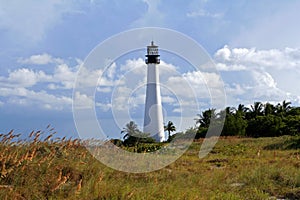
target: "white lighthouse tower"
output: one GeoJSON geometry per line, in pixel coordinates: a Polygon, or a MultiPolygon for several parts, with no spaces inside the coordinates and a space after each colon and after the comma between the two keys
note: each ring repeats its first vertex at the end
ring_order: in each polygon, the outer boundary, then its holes
{"type": "Polygon", "coordinates": [[[144,124],[144,133],[150,133],[151,135],[156,141],[161,142],[165,140],[164,133],[163,117],[161,99],[159,80],[159,74],[158,65],[160,62],[160,56],[158,52],[158,46],[154,45],[154,42],[152,41],[150,46],[147,46],[147,53],[145,61],[147,65],[147,76],[146,99],[145,105],[144,124]]]}

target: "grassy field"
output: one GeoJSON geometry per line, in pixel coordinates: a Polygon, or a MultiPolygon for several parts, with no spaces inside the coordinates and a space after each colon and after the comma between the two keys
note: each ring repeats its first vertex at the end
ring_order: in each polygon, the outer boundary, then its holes
{"type": "Polygon", "coordinates": [[[133,174],[116,171],[105,166],[91,156],[87,150],[81,146],[79,140],[67,140],[63,138],[46,138],[40,139],[40,132],[32,132],[31,137],[31,142],[17,141],[17,136],[12,132],[0,136],[0,199],[95,199],[208,199],[300,199],[300,137],[285,136],[276,138],[221,138],[211,153],[203,159],[198,158],[201,141],[194,142],[188,151],[177,161],[163,169],[149,173],[133,174]]]}

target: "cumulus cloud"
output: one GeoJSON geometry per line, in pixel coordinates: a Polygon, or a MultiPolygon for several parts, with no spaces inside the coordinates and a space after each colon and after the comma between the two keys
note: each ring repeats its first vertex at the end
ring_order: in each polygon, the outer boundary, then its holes
{"type": "Polygon", "coordinates": [[[0,76],[0,86],[5,87],[26,87],[24,88],[32,87],[38,84],[39,83],[49,83],[48,86],[49,89],[72,89],[76,75],[77,66],[73,67],[69,67],[69,66],[65,64],[60,64],[62,65],[55,66],[53,74],[47,73],[41,70],[35,70],[27,68],[22,68],[9,72],[8,77],[0,76]]]}
{"type": "Polygon", "coordinates": [[[136,74],[145,74],[145,69],[147,66],[145,63],[144,59],[140,58],[136,59],[127,59],[125,62],[125,64],[123,64],[120,66],[120,70],[123,72],[133,71],[136,74]]]}
{"type": "Polygon", "coordinates": [[[63,62],[63,60],[59,58],[55,58],[50,55],[46,53],[41,54],[33,55],[28,58],[20,58],[19,57],[18,62],[24,64],[28,64],[43,65],[53,63],[57,63],[62,64],[63,62]]]}
{"type": "Polygon", "coordinates": [[[213,90],[221,90],[223,89],[223,85],[222,80],[219,74],[208,72],[192,71],[194,72],[189,72],[169,77],[167,82],[166,83],[167,88],[168,88],[173,91],[173,93],[184,98],[194,98],[198,96],[198,97],[205,98],[210,98],[210,92],[213,90]]]}
{"type": "MultiPolygon", "coordinates": [[[[199,111],[199,104],[209,106],[210,99],[213,98],[213,102],[222,101],[221,104],[224,104],[224,89],[221,77],[219,74],[211,72],[197,71],[189,71],[190,69],[181,67],[161,60],[159,67],[162,102],[165,107],[166,111],[169,115],[176,114],[184,114],[187,116],[196,115],[199,111]]],[[[147,67],[142,58],[132,59],[127,60],[116,68],[120,68],[119,73],[122,75],[116,75],[117,78],[122,84],[110,86],[111,90],[107,87],[99,87],[97,91],[102,93],[102,97],[108,94],[112,93],[111,104],[112,105],[105,103],[106,99],[99,100],[102,104],[101,110],[105,111],[112,107],[113,113],[127,113],[139,109],[143,109],[145,101],[146,81],[146,77],[147,67]],[[109,107],[105,107],[106,104],[109,107]]],[[[116,79],[114,82],[118,82],[116,79]]]]}
{"type": "Polygon", "coordinates": [[[26,106],[38,107],[46,109],[59,110],[66,109],[70,108],[70,107],[72,103],[72,98],[65,96],[61,95],[53,95],[49,94],[45,91],[39,91],[29,90],[25,88],[19,87],[21,88],[0,88],[0,93],[2,97],[7,97],[7,103],[9,104],[13,104],[17,105],[26,106]]]}
{"type": "Polygon", "coordinates": [[[102,110],[102,111],[107,112],[110,108],[111,110],[112,104],[110,103],[102,103],[96,102],[96,104],[94,104],[102,110]]]}
{"type": "Polygon", "coordinates": [[[59,88],[66,89],[72,89],[74,84],[75,79],[77,75],[78,66],[76,66],[72,68],[65,64],[60,64],[62,65],[59,65],[55,68],[52,79],[52,82],[58,83],[55,87],[55,89],[59,88]],[[63,86],[60,86],[61,85],[63,86]]]}
{"type": "MultiPolygon", "coordinates": [[[[246,102],[250,103],[257,100],[281,101],[285,99],[293,99],[298,102],[300,98],[300,90],[294,86],[299,84],[300,67],[300,50],[293,48],[262,50],[251,48],[232,48],[225,46],[214,53],[214,59],[220,74],[202,71],[180,71],[180,67],[162,60],[159,67],[162,98],[163,103],[174,113],[188,109],[196,114],[198,105],[207,106],[212,99],[220,99],[224,91],[223,80],[225,83],[225,89],[229,105],[246,102]],[[288,72],[289,77],[281,75],[291,69],[293,73],[288,72]]],[[[81,69],[81,78],[77,80],[77,87],[94,87],[100,98],[93,104],[93,98],[82,93],[75,93],[75,98],[80,100],[79,108],[95,106],[104,112],[112,109],[118,112],[127,112],[131,109],[142,109],[145,100],[146,74],[147,68],[142,58],[129,59],[121,63],[114,63],[104,71],[100,69],[91,71],[83,67],[82,63],[72,66],[54,61],[52,56],[48,55],[39,61],[32,56],[28,58],[32,63],[46,63],[53,67],[51,72],[48,67],[47,72],[24,67],[8,72],[8,76],[0,76],[1,100],[2,106],[9,102],[21,105],[31,105],[30,102],[39,103],[45,107],[60,109],[71,106],[70,98],[78,70],[81,69]]]]}
{"type": "MultiPolygon", "coordinates": [[[[122,86],[115,88],[115,89],[112,95],[112,105],[114,110],[117,111],[128,111],[129,109],[129,100],[132,96],[131,97],[133,89],[134,88],[130,88],[126,86],[122,86]]],[[[133,99],[130,100],[133,101],[133,99]]]]}
{"type": "Polygon", "coordinates": [[[50,71],[48,67],[47,74],[44,70],[23,67],[12,71],[8,71],[8,76],[0,76],[0,97],[2,97],[3,105],[12,104],[26,106],[33,106],[38,108],[58,110],[66,109],[70,109],[72,101],[71,95],[73,86],[76,76],[78,65],[72,66],[63,63],[62,59],[58,61],[50,55],[42,54],[43,56],[34,55],[22,61],[33,64],[48,64],[54,70],[50,71]]]}
{"type": "Polygon", "coordinates": [[[74,104],[73,106],[77,109],[87,109],[87,108],[89,109],[94,107],[94,97],[86,95],[87,94],[83,94],[79,92],[75,92],[74,96],[73,97],[75,101],[74,100],[74,104]]]}
{"type": "Polygon", "coordinates": [[[0,85],[8,87],[17,87],[15,86],[21,87],[19,86],[26,87],[31,87],[37,83],[40,82],[45,82],[50,80],[52,78],[44,72],[40,70],[41,71],[34,71],[30,69],[26,68],[22,68],[13,71],[9,73],[8,77],[5,77],[1,76],[0,79],[0,85]]]}
{"type": "MultiPolygon", "coordinates": [[[[113,62],[113,69],[112,69],[114,76],[111,75],[110,69],[109,67],[107,71],[103,72],[102,76],[105,80],[110,82],[103,83],[98,85],[97,91],[103,93],[111,93],[112,97],[112,103],[114,111],[128,111],[128,109],[136,108],[144,104],[145,100],[146,76],[147,66],[142,58],[138,58],[136,59],[129,59],[124,62],[124,64],[117,65],[113,62]]],[[[161,63],[159,66],[159,70],[161,82],[162,84],[170,75],[178,73],[174,65],[161,61],[161,63]]],[[[169,104],[170,98],[163,98],[163,102],[165,99],[169,104]]],[[[107,110],[108,109],[102,106],[103,110],[107,110]]]]}
{"type": "MultiPolygon", "coordinates": [[[[125,64],[123,64],[120,66],[120,70],[123,72],[128,72],[132,71],[134,74],[143,75],[145,76],[147,71],[147,66],[145,63],[144,59],[140,58],[136,58],[138,59],[129,59],[125,61],[125,64]]],[[[164,62],[166,61],[161,60],[159,66],[159,72],[161,76],[166,75],[164,74],[170,75],[170,73],[178,73],[177,70],[178,67],[172,64],[168,63],[164,62]]]]}
{"type": "Polygon", "coordinates": [[[245,70],[250,68],[259,68],[266,69],[270,68],[275,69],[294,69],[300,65],[300,49],[292,48],[286,48],[282,50],[278,49],[260,50],[253,48],[231,48],[226,45],[220,49],[214,54],[214,58],[217,63],[218,70],[222,70],[229,71],[245,70]]]}
{"type": "MultiPolygon", "coordinates": [[[[168,107],[167,112],[178,112],[178,110],[183,110],[188,108],[193,110],[194,114],[196,114],[197,106],[197,97],[201,96],[201,98],[210,98],[205,85],[205,81],[208,81],[212,87],[218,87],[220,79],[219,75],[211,73],[191,72],[182,73],[178,71],[181,68],[170,63],[166,63],[162,59],[159,67],[162,101],[163,105],[168,107]]],[[[102,97],[107,95],[111,95],[111,104],[106,102],[106,98],[99,99],[99,103],[101,111],[106,111],[112,107],[113,112],[121,115],[139,109],[143,109],[145,101],[146,79],[147,66],[142,58],[136,59],[128,59],[122,64],[114,66],[115,79],[113,79],[114,85],[101,85],[97,88],[97,92],[100,92],[102,97]]],[[[110,72],[104,72],[101,76],[109,77],[110,72]]]]}
{"type": "Polygon", "coordinates": [[[176,98],[172,97],[168,95],[164,95],[163,97],[162,95],[162,102],[168,104],[172,104],[176,102],[177,101],[176,98]]]}
{"type": "Polygon", "coordinates": [[[221,71],[223,77],[226,81],[226,90],[228,98],[232,102],[238,99],[240,102],[247,101],[249,102],[258,100],[265,101],[281,101],[285,99],[297,99],[300,94],[300,90],[293,86],[298,85],[299,79],[297,78],[300,74],[300,49],[294,48],[259,50],[255,48],[231,48],[226,45],[214,54],[214,60],[219,71],[221,71]]]}

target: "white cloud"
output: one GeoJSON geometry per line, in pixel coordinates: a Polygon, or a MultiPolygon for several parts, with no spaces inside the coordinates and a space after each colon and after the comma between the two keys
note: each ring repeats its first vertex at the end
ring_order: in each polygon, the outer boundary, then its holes
{"type": "Polygon", "coordinates": [[[23,68],[17,69],[11,72],[9,72],[8,77],[6,77],[0,76],[0,86],[5,87],[26,87],[24,88],[32,87],[39,83],[49,83],[48,86],[49,89],[72,89],[76,76],[77,72],[76,71],[78,67],[78,66],[73,67],[69,67],[69,66],[65,64],[60,64],[62,65],[59,65],[54,68],[54,72],[51,74],[47,74],[43,71],[41,70],[35,71],[31,69],[27,68],[23,68]]]}
{"type": "Polygon", "coordinates": [[[187,13],[186,16],[191,18],[200,17],[218,18],[222,18],[223,16],[223,14],[221,13],[212,13],[208,11],[203,9],[198,9],[200,10],[189,12],[187,13]]]}
{"type": "Polygon", "coordinates": [[[277,86],[276,82],[275,81],[271,75],[269,73],[265,72],[252,71],[252,77],[254,78],[255,82],[260,88],[265,87],[266,89],[269,88],[276,88],[277,86]]]}
{"type": "Polygon", "coordinates": [[[24,64],[28,64],[43,65],[53,63],[57,63],[62,64],[63,62],[63,60],[59,58],[54,58],[50,55],[46,53],[41,54],[33,55],[28,58],[19,58],[18,62],[24,64]]]}
{"type": "MultiPolygon", "coordinates": [[[[109,80],[111,84],[104,83],[99,85],[97,89],[98,92],[107,93],[112,92],[112,99],[113,109],[116,111],[127,111],[132,108],[136,108],[144,104],[145,100],[146,74],[147,70],[147,66],[142,58],[136,59],[129,59],[125,61],[125,63],[118,66],[114,64],[113,71],[114,76],[110,76],[111,72],[107,71],[103,73],[105,80],[109,80]],[[116,69],[119,69],[118,74],[116,69]]],[[[161,83],[168,79],[167,78],[173,74],[178,74],[174,65],[166,63],[162,60],[159,66],[160,75],[161,83]]],[[[170,103],[171,99],[169,98],[164,99],[170,103]]],[[[105,111],[107,109],[104,107],[105,111]]]]}
{"type": "Polygon", "coordinates": [[[115,77],[116,69],[116,63],[115,62],[111,64],[111,65],[107,70],[107,75],[109,79],[113,79],[115,77]]]}
{"type": "Polygon", "coordinates": [[[226,81],[226,90],[228,98],[231,102],[239,100],[241,102],[245,101],[249,102],[257,100],[266,101],[281,101],[285,99],[296,99],[300,94],[300,90],[294,85],[299,85],[300,65],[300,49],[294,48],[260,50],[253,48],[231,48],[227,45],[215,52],[214,59],[215,59],[217,68],[222,72],[223,77],[226,81]]]}
{"type": "Polygon", "coordinates": [[[107,104],[103,103],[96,102],[96,104],[94,104],[102,110],[102,111],[107,112],[110,108],[111,110],[112,104],[110,103],[105,103],[107,104]]]}
{"type": "Polygon", "coordinates": [[[116,88],[115,89],[112,98],[112,105],[114,110],[119,111],[125,111],[129,110],[129,100],[131,96],[132,92],[132,89],[126,86],[121,86],[116,88]]]}
{"type": "Polygon", "coordinates": [[[40,108],[58,110],[66,109],[70,109],[71,107],[72,102],[72,98],[64,96],[54,95],[49,94],[45,91],[38,91],[38,92],[24,88],[20,87],[21,88],[0,88],[0,93],[2,97],[6,97],[8,98],[7,103],[25,106],[40,107],[40,108]]]}
{"type": "Polygon", "coordinates": [[[53,82],[56,82],[62,85],[63,85],[62,89],[72,89],[74,84],[75,78],[76,80],[78,66],[76,66],[72,68],[65,64],[60,64],[62,65],[59,65],[55,68],[53,76],[53,82]]]}
{"type": "MultiPolygon", "coordinates": [[[[102,111],[108,110],[111,106],[114,113],[118,113],[119,116],[135,110],[136,108],[141,109],[145,102],[146,75],[147,67],[142,58],[132,59],[126,60],[124,64],[114,67],[121,70],[116,73],[113,81],[113,85],[105,87],[101,85],[97,88],[97,92],[101,92],[101,95],[111,95],[108,93],[112,92],[111,97],[111,105],[107,103],[105,98],[99,99],[99,106],[102,111]]],[[[197,114],[195,110],[197,106],[192,106],[196,104],[196,98],[205,92],[205,97],[209,96],[204,85],[203,74],[195,72],[188,72],[183,74],[177,71],[178,67],[172,64],[161,61],[159,68],[162,99],[162,103],[167,106],[169,111],[174,110],[175,107],[182,106],[180,109],[185,109],[188,107],[193,110],[194,114],[197,114]],[[199,90],[196,94],[194,94],[194,90],[199,90]]],[[[208,79],[209,83],[215,87],[218,86],[219,76],[208,73],[204,75],[208,79]]],[[[105,75],[106,71],[103,75],[108,78],[110,76],[105,75]]]]}
{"type": "Polygon", "coordinates": [[[31,68],[20,68],[13,71],[8,71],[8,76],[0,76],[0,97],[3,97],[3,104],[15,104],[29,107],[32,106],[39,108],[59,110],[71,108],[71,92],[76,76],[78,65],[71,67],[65,64],[58,64],[63,61],[58,61],[50,55],[40,57],[33,55],[26,62],[45,64],[51,64],[47,71],[47,73],[42,70],[35,70],[31,68]],[[52,72],[49,68],[53,68],[52,72]]]}
{"type": "Polygon", "coordinates": [[[136,94],[131,94],[131,95],[128,99],[128,103],[127,107],[129,107],[129,109],[132,108],[137,108],[141,105],[144,105],[146,97],[145,93],[140,91],[143,91],[141,90],[139,91],[137,91],[136,94]]]}
{"type": "MultiPolygon", "coordinates": [[[[140,58],[136,59],[129,59],[125,61],[125,64],[120,66],[120,70],[123,72],[131,72],[140,76],[146,76],[147,69],[147,65],[145,63],[144,59],[140,58]]],[[[166,61],[161,60],[159,66],[159,70],[160,76],[162,76],[166,75],[170,76],[170,74],[174,74],[178,73],[176,69],[179,68],[175,66],[172,64],[164,62],[166,61]]]]}
{"type": "Polygon", "coordinates": [[[97,87],[96,91],[97,89],[97,93],[98,92],[108,93],[112,91],[111,87],[104,87],[98,86],[100,87],[97,87]]]}
{"type": "MultiPolygon", "coordinates": [[[[161,61],[159,68],[162,98],[162,102],[167,106],[169,111],[173,110],[178,113],[178,109],[187,113],[196,115],[197,111],[198,102],[199,98],[206,99],[208,102],[213,94],[217,99],[223,92],[223,84],[220,75],[211,72],[189,71],[185,73],[179,72],[180,68],[172,64],[161,61]]],[[[134,108],[142,106],[145,101],[146,74],[147,68],[143,59],[139,58],[140,59],[127,60],[124,65],[120,65],[121,73],[126,73],[119,78],[122,80],[123,84],[114,88],[113,103],[113,109],[120,111],[128,111],[129,108],[134,108]]]]}
{"type": "Polygon", "coordinates": [[[122,80],[117,79],[115,79],[119,77],[115,76],[115,64],[114,64],[109,68],[104,71],[100,69],[91,70],[83,66],[78,67],[79,72],[74,74],[74,76],[77,76],[76,83],[76,87],[80,88],[93,87],[97,87],[98,85],[98,91],[102,90],[101,89],[105,88],[106,92],[108,87],[113,87],[117,85],[121,85],[123,84],[122,80]]]}
{"type": "Polygon", "coordinates": [[[222,71],[240,71],[248,69],[243,65],[237,64],[227,65],[223,63],[217,63],[216,66],[217,70],[222,71]]]}
{"type": "Polygon", "coordinates": [[[20,68],[9,73],[8,77],[0,77],[0,85],[3,87],[31,87],[37,83],[40,82],[46,82],[51,80],[51,76],[47,75],[45,72],[41,71],[36,71],[36,72],[30,69],[26,68],[20,68]]]}
{"type": "Polygon", "coordinates": [[[235,71],[238,70],[244,70],[252,68],[257,68],[266,69],[270,68],[275,69],[294,69],[299,70],[297,66],[300,66],[300,49],[294,48],[286,48],[282,50],[278,49],[260,50],[253,48],[231,48],[226,45],[221,49],[220,49],[215,53],[214,58],[217,64],[218,69],[227,71],[231,70],[235,71]]]}
{"type": "MultiPolygon", "coordinates": [[[[225,82],[226,92],[229,100],[229,104],[233,104],[238,101],[270,100],[279,101],[289,98],[298,101],[300,94],[300,90],[294,85],[299,85],[300,65],[300,50],[293,48],[262,50],[258,50],[254,48],[232,48],[225,46],[216,52],[214,56],[217,68],[221,71],[222,77],[217,73],[194,71],[179,73],[180,67],[162,61],[159,68],[160,72],[162,99],[163,103],[168,106],[175,112],[185,109],[196,112],[197,103],[208,103],[212,98],[217,99],[222,95],[223,86],[221,77],[225,82]],[[288,73],[289,77],[283,76],[282,73],[292,69],[293,73],[288,73]]],[[[70,106],[70,98],[61,95],[63,90],[70,93],[77,75],[77,70],[81,69],[81,77],[78,81],[78,85],[84,87],[97,87],[97,92],[103,93],[105,98],[98,100],[95,105],[104,111],[112,109],[119,112],[128,110],[134,108],[139,108],[143,105],[145,100],[146,66],[142,58],[125,61],[125,64],[118,66],[115,62],[103,73],[101,69],[91,71],[78,65],[72,66],[62,63],[52,62],[53,72],[49,71],[35,70],[27,68],[22,68],[10,71],[7,76],[1,76],[0,81],[1,91],[0,96],[5,97],[2,101],[2,106],[8,102],[23,105],[36,105],[40,102],[41,107],[59,109],[70,106]],[[106,96],[113,94],[111,102],[107,102],[106,96]],[[47,101],[37,96],[39,96],[49,100],[47,101]],[[102,76],[101,80],[97,80],[102,76]]],[[[93,98],[77,93],[74,97],[80,100],[78,106],[82,108],[94,106],[93,98]]],[[[48,58],[53,58],[50,54],[48,58]]]]}
{"type": "Polygon", "coordinates": [[[210,101],[211,97],[218,98],[222,100],[221,96],[223,88],[221,80],[219,75],[214,73],[195,71],[189,72],[174,76],[169,77],[167,81],[162,89],[162,94],[171,96],[170,103],[173,107],[172,112],[181,114],[185,116],[192,116],[196,115],[199,111],[199,107],[201,103],[205,103],[210,101]]]}
{"type": "Polygon", "coordinates": [[[146,70],[145,70],[147,66],[142,58],[137,58],[139,59],[129,59],[124,62],[126,63],[120,66],[120,70],[123,72],[133,72],[135,74],[144,75],[146,74],[146,70]]]}
{"type": "Polygon", "coordinates": [[[175,108],[171,111],[174,113],[181,113],[182,111],[183,110],[179,108],[175,108]]]}
{"type": "Polygon", "coordinates": [[[175,103],[177,100],[174,98],[170,96],[162,96],[162,103],[171,104],[175,103]]]}
{"type": "Polygon", "coordinates": [[[218,50],[215,54],[215,58],[218,59],[222,60],[229,61],[231,56],[231,51],[227,45],[226,44],[223,48],[218,50]]]}
{"type": "Polygon", "coordinates": [[[144,15],[140,18],[132,23],[133,28],[134,27],[153,26],[162,26],[164,23],[165,16],[163,11],[160,11],[158,8],[161,2],[161,0],[143,0],[143,2],[147,4],[148,8],[144,15]]]}
{"type": "Polygon", "coordinates": [[[75,92],[74,97],[73,97],[75,101],[73,106],[77,109],[85,109],[89,108],[89,109],[94,107],[94,98],[91,96],[89,96],[85,94],[83,94],[79,92],[75,92]]]}
{"type": "Polygon", "coordinates": [[[227,84],[225,85],[226,93],[227,95],[232,96],[230,95],[234,96],[241,95],[245,94],[246,90],[245,92],[245,88],[241,85],[237,83],[233,83],[232,85],[227,84]]]}
{"type": "Polygon", "coordinates": [[[215,91],[224,89],[223,88],[223,84],[220,75],[219,75],[215,73],[208,72],[192,71],[194,72],[189,72],[181,74],[182,75],[173,76],[169,77],[168,81],[166,83],[166,87],[172,91],[175,95],[180,97],[183,98],[193,98],[197,97],[202,98],[210,98],[210,93],[209,89],[215,91]]]}

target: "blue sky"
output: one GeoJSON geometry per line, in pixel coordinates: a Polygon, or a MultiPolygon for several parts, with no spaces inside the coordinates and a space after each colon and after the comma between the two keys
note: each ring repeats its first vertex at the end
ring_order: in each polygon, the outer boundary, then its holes
{"type": "MultiPolygon", "coordinates": [[[[6,132],[11,129],[26,134],[32,130],[43,129],[49,124],[56,128],[60,135],[77,136],[72,113],[72,93],[77,71],[89,52],[100,43],[111,36],[133,28],[154,27],[169,28],[180,32],[190,37],[203,46],[216,64],[220,75],[206,74],[209,80],[223,79],[227,100],[226,105],[235,106],[241,103],[248,105],[256,101],[280,102],[285,99],[291,101],[293,105],[300,105],[300,78],[300,37],[299,14],[300,2],[295,0],[285,1],[258,0],[252,1],[223,1],[205,0],[183,1],[141,0],[123,1],[119,0],[63,1],[32,1],[0,0],[0,132],[6,132]]],[[[109,97],[112,90],[120,90],[120,94],[126,90],[115,82],[122,76],[122,69],[126,69],[131,66],[143,66],[143,52],[139,52],[114,62],[116,71],[112,72],[116,78],[103,88],[108,98],[100,98],[97,103],[97,115],[105,116],[108,124],[111,115],[100,115],[118,108],[113,107],[109,97]]],[[[196,73],[190,73],[181,71],[186,63],[179,59],[172,59],[172,55],[166,55],[161,68],[179,70],[186,79],[192,81],[199,80],[199,88],[203,83],[196,73]]],[[[129,110],[142,116],[143,89],[137,89],[130,101],[132,106],[129,110]]],[[[176,99],[166,91],[163,100],[166,111],[171,119],[176,116],[176,99]]],[[[171,80],[165,77],[165,84],[177,82],[175,70],[171,80]]],[[[116,134],[119,130],[111,125],[107,125],[106,130],[116,134]]],[[[203,109],[210,106],[206,103],[199,102],[203,109]]],[[[143,76],[144,72],[132,71],[136,75],[143,76]]],[[[176,90],[184,90],[178,86],[176,90]]]]}

